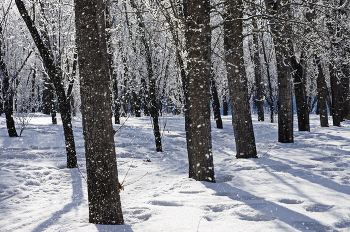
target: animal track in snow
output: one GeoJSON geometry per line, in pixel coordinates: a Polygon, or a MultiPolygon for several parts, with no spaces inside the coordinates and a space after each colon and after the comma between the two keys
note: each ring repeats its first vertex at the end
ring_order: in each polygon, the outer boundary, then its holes
{"type": "Polygon", "coordinates": [[[205,211],[206,210],[210,211],[209,210],[213,212],[223,212],[223,211],[232,209],[237,207],[240,206],[245,205],[243,204],[219,204],[217,205],[209,205],[205,207],[205,211]]]}
{"type": "Polygon", "coordinates": [[[168,201],[164,201],[157,200],[153,201],[148,202],[153,205],[166,206],[183,206],[183,204],[175,202],[168,201]]]}
{"type": "Polygon", "coordinates": [[[132,215],[133,218],[136,218],[142,221],[146,221],[152,216],[150,212],[150,209],[146,207],[134,207],[124,210],[125,215],[126,214],[128,214],[132,215]]]}
{"type": "Polygon", "coordinates": [[[222,175],[224,176],[219,176],[216,178],[216,182],[218,183],[222,183],[232,181],[232,180],[234,177],[234,175],[222,175]]]}
{"type": "Polygon", "coordinates": [[[276,217],[269,216],[264,214],[256,213],[246,214],[242,213],[238,213],[239,219],[249,221],[271,221],[276,219],[276,217]]]}
{"type": "Polygon", "coordinates": [[[335,206],[330,205],[316,204],[312,204],[314,205],[310,205],[305,208],[307,210],[305,211],[314,212],[325,212],[333,208],[335,206]]]}
{"type": "Polygon", "coordinates": [[[290,199],[283,199],[279,200],[280,203],[289,204],[301,204],[305,201],[300,200],[290,199]]]}
{"type": "Polygon", "coordinates": [[[185,191],[179,191],[179,193],[186,194],[196,194],[205,192],[206,191],[196,190],[189,190],[185,191]]]}

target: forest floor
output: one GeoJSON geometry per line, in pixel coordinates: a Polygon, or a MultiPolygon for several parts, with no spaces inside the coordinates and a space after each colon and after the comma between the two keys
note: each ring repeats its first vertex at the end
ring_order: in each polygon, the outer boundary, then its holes
{"type": "Polygon", "coordinates": [[[63,132],[60,118],[59,125],[52,125],[50,117],[40,114],[35,114],[24,131],[22,137],[8,138],[3,115],[0,120],[0,231],[75,231],[88,232],[92,231],[159,232],[206,232],[303,231],[350,231],[350,122],[346,121],[339,127],[320,128],[318,116],[311,114],[311,132],[298,132],[295,127],[295,144],[282,144],[277,142],[277,124],[253,120],[259,159],[236,159],[234,138],[230,116],[223,117],[224,129],[216,129],[213,121],[212,136],[216,183],[197,182],[188,178],[188,167],[183,117],[165,116],[160,119],[163,130],[163,152],[156,153],[150,117],[135,118],[131,116],[115,137],[116,152],[120,182],[124,180],[125,190],[121,192],[121,200],[125,222],[122,226],[93,225],[88,223],[88,207],[86,182],[82,175],[86,176],[84,149],[81,122],[81,117],[74,118],[74,130],[79,164],[82,176],[78,169],[67,169],[63,132]]]}

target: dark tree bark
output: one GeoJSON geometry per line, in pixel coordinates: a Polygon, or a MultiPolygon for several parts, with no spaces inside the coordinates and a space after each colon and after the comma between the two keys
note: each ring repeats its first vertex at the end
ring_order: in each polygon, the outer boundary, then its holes
{"type": "Polygon", "coordinates": [[[113,112],[114,114],[114,123],[116,124],[120,124],[120,105],[118,93],[118,85],[117,74],[114,67],[114,49],[116,49],[112,46],[111,35],[111,30],[113,26],[113,18],[110,13],[110,7],[111,1],[109,1],[106,7],[106,18],[107,42],[108,56],[109,66],[109,70],[112,86],[112,96],[114,108],[113,112]]]}
{"type": "Polygon", "coordinates": [[[350,90],[349,86],[350,82],[349,79],[350,77],[348,72],[348,68],[342,72],[344,72],[344,77],[341,78],[342,92],[342,120],[348,119],[349,121],[350,117],[350,94],[349,96],[350,90]]]}
{"type": "Polygon", "coordinates": [[[187,71],[187,80],[185,80],[186,94],[185,93],[186,121],[186,135],[189,164],[189,177],[199,181],[215,182],[211,138],[210,107],[210,94],[211,48],[210,11],[210,4],[209,0],[189,0],[184,3],[184,14],[186,22],[186,26],[185,37],[188,54],[187,71]]]}
{"type": "Polygon", "coordinates": [[[226,2],[226,15],[224,21],[224,35],[225,57],[227,65],[227,75],[232,108],[232,120],[236,146],[236,158],[257,158],[257,154],[253,127],[252,123],[248,93],[248,87],[245,67],[244,63],[243,38],[243,21],[238,19],[243,18],[243,2],[240,0],[235,0],[226,2]]]}
{"type": "Polygon", "coordinates": [[[89,210],[89,222],[97,224],[124,224],[119,193],[120,188],[118,178],[114,139],[114,133],[112,124],[111,111],[110,91],[109,86],[110,82],[109,73],[106,35],[105,28],[105,3],[101,0],[75,0],[75,7],[77,38],[78,64],[79,62],[83,123],[83,131],[85,144],[88,190],[89,210]]]}
{"type": "Polygon", "coordinates": [[[54,88],[49,78],[45,78],[44,83],[44,88],[42,97],[43,105],[43,113],[47,115],[51,115],[52,120],[52,124],[57,124],[57,119],[56,110],[54,102],[55,102],[54,93],[54,88]]]}
{"type": "Polygon", "coordinates": [[[43,106],[42,111],[43,114],[50,115],[51,111],[51,103],[53,96],[50,90],[50,82],[49,84],[48,80],[45,80],[46,78],[44,80],[44,87],[42,97],[43,106]]]}
{"type": "MultiPolygon", "coordinates": [[[[254,33],[253,36],[253,60],[254,66],[255,86],[255,90],[254,103],[257,109],[258,117],[258,121],[264,121],[264,84],[262,80],[261,70],[261,66],[259,48],[259,38],[260,40],[258,33],[254,33]]],[[[255,17],[252,21],[253,28],[257,30],[258,32],[258,28],[255,17]]],[[[255,13],[255,4],[252,5],[252,6],[255,13]]]]}
{"type": "Polygon", "coordinates": [[[336,68],[330,65],[330,76],[331,92],[332,96],[331,97],[332,116],[333,122],[333,126],[341,126],[342,117],[341,106],[342,104],[340,96],[342,92],[341,84],[335,69],[336,68]]]}
{"type": "MultiPolygon", "coordinates": [[[[275,101],[273,95],[273,90],[271,80],[271,76],[268,61],[265,47],[264,40],[261,40],[262,43],[263,55],[266,68],[267,81],[268,87],[268,94],[266,98],[269,105],[270,111],[270,122],[273,123],[274,123],[274,117],[275,105],[275,101]]],[[[262,36],[263,38],[263,35],[262,36]]]]}
{"type": "Polygon", "coordinates": [[[223,103],[223,116],[227,116],[228,114],[229,102],[228,104],[227,98],[228,97],[224,96],[223,103]]]}
{"type": "MultiPolygon", "coordinates": [[[[181,43],[179,37],[179,29],[177,25],[172,18],[168,10],[162,3],[157,0],[158,4],[161,8],[161,11],[165,18],[169,26],[169,30],[170,30],[175,47],[175,52],[176,60],[178,67],[180,70],[180,74],[182,85],[184,97],[184,108],[185,126],[185,130],[188,131],[188,129],[190,122],[189,117],[188,110],[187,110],[190,106],[187,101],[188,97],[188,77],[186,73],[185,62],[181,54],[181,43]]],[[[177,11],[175,10],[174,14],[177,15],[182,18],[184,17],[184,8],[180,3],[178,0],[177,5],[177,11]]],[[[175,115],[179,110],[175,109],[175,115]]],[[[186,3],[183,4],[186,6],[186,3]]]]}
{"type": "Polygon", "coordinates": [[[32,103],[31,112],[33,113],[37,112],[36,111],[35,107],[37,105],[32,102],[35,102],[35,87],[36,75],[36,71],[34,68],[33,73],[33,74],[31,82],[31,91],[30,102],[32,103]]]}
{"type": "MultiPolygon", "coordinates": [[[[74,53],[73,57],[73,61],[71,73],[69,69],[68,72],[70,72],[69,79],[67,94],[68,101],[69,101],[72,114],[73,117],[77,116],[76,115],[76,110],[74,105],[75,101],[75,100],[72,93],[73,91],[73,90],[75,79],[77,76],[77,70],[78,60],[77,53],[74,53]]],[[[68,64],[68,59],[67,62],[68,64]]]]}
{"type": "Polygon", "coordinates": [[[145,102],[144,106],[145,108],[148,101],[150,105],[149,109],[150,113],[153,120],[153,130],[155,139],[156,147],[156,152],[162,152],[161,134],[159,124],[159,108],[157,96],[156,81],[156,77],[155,77],[153,69],[151,52],[149,43],[146,38],[146,29],[143,17],[140,11],[134,1],[135,0],[130,0],[131,5],[136,11],[137,18],[141,36],[141,41],[143,45],[145,50],[145,54],[147,70],[149,85],[149,90],[148,95],[145,102]]]}
{"type": "Polygon", "coordinates": [[[214,120],[215,118],[217,128],[219,129],[223,129],[223,125],[220,112],[220,103],[217,90],[215,79],[214,78],[212,73],[211,75],[211,80],[210,78],[211,86],[212,106],[214,115],[214,120]]]}
{"type": "Polygon", "coordinates": [[[305,67],[302,66],[306,64],[304,64],[302,59],[301,57],[300,63],[297,61],[295,57],[292,57],[291,63],[292,67],[294,70],[294,88],[296,103],[297,111],[298,123],[298,127],[299,131],[310,131],[309,114],[308,106],[306,97],[305,80],[305,67]]]}
{"type": "Polygon", "coordinates": [[[317,106],[318,112],[320,116],[320,123],[321,127],[327,127],[329,126],[328,119],[327,108],[327,104],[326,100],[328,95],[328,89],[326,84],[325,77],[323,71],[322,65],[319,58],[315,55],[315,62],[318,68],[317,87],[317,106]]]}
{"type": "Polygon", "coordinates": [[[15,2],[20,13],[29,30],[42,58],[44,66],[46,69],[50,78],[50,80],[53,84],[57,95],[63,126],[65,138],[66,147],[67,155],[67,168],[73,168],[77,167],[77,162],[75,146],[73,133],[71,119],[70,106],[67,100],[65,93],[64,87],[62,81],[62,70],[54,64],[52,52],[45,46],[40,36],[38,31],[30,17],[28,13],[22,0],[16,0],[15,2]]]}
{"type": "MultiPolygon", "coordinates": [[[[53,96],[50,103],[51,103],[50,110],[51,110],[51,114],[52,124],[56,125],[57,123],[57,112],[55,104],[55,100],[53,96]]],[[[52,95],[54,95],[53,92],[54,91],[52,86],[50,86],[51,88],[52,95]]]]}
{"type": "MultiPolygon", "coordinates": [[[[4,111],[6,119],[6,125],[9,137],[18,137],[13,116],[13,94],[14,94],[12,89],[10,86],[10,78],[7,69],[5,61],[4,63],[3,52],[3,47],[1,39],[0,40],[0,77],[2,80],[2,97],[4,101],[4,111]]],[[[0,26],[0,38],[3,38],[1,24],[0,26]]]]}
{"type": "Polygon", "coordinates": [[[271,23],[271,31],[274,37],[277,67],[278,83],[278,141],[282,143],[294,143],[293,124],[293,109],[292,86],[290,62],[292,48],[290,38],[291,27],[283,21],[278,19],[280,17],[288,20],[290,11],[286,0],[265,0],[268,13],[272,16],[271,23]],[[277,15],[277,11],[281,12],[281,15],[277,15]]]}
{"type": "MultiPolygon", "coordinates": [[[[136,116],[137,117],[141,117],[141,99],[144,100],[143,96],[146,94],[145,83],[144,78],[141,78],[141,86],[139,92],[139,94],[136,93],[136,85],[134,79],[136,79],[134,75],[136,75],[134,73],[130,72],[129,71],[126,62],[126,58],[123,58],[123,54],[122,56],[124,67],[125,75],[128,76],[131,81],[130,84],[129,90],[124,94],[125,98],[125,100],[129,100],[130,102],[129,106],[130,108],[131,114],[136,116]]],[[[128,36],[131,42],[131,49],[133,50],[134,54],[137,54],[137,51],[133,36],[133,33],[131,29],[132,26],[129,19],[129,15],[126,3],[126,1],[123,1],[123,5],[125,14],[125,19],[127,26],[128,32],[128,36]]],[[[148,110],[145,101],[143,105],[144,109],[145,115],[148,115],[148,110]]],[[[127,79],[125,77],[124,85],[126,86],[127,79]]],[[[126,104],[124,109],[128,108],[126,104]]],[[[124,112],[127,113],[126,109],[124,112]]]]}

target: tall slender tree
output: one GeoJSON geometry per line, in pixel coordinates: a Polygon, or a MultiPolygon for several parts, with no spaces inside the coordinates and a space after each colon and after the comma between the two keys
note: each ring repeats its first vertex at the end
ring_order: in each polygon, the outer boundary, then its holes
{"type": "Polygon", "coordinates": [[[156,152],[162,152],[161,134],[159,124],[159,111],[157,95],[156,83],[156,79],[153,68],[151,49],[149,42],[146,37],[146,30],[145,21],[141,12],[138,8],[134,0],[130,0],[131,5],[136,11],[137,18],[140,31],[141,44],[142,43],[144,47],[146,63],[147,68],[147,72],[149,84],[149,93],[148,91],[149,96],[146,96],[147,101],[150,106],[146,108],[149,108],[150,114],[153,120],[153,130],[155,139],[156,147],[156,152]]]}
{"type": "Polygon", "coordinates": [[[186,132],[187,147],[189,163],[189,177],[199,181],[215,182],[211,137],[210,108],[210,92],[211,56],[210,4],[210,0],[188,0],[184,2],[184,14],[186,22],[185,37],[188,55],[187,59],[187,77],[185,85],[187,94],[185,94],[186,100],[186,132]]]}
{"type": "Polygon", "coordinates": [[[85,143],[89,210],[89,222],[97,224],[124,224],[119,193],[120,185],[118,181],[118,177],[113,128],[111,115],[110,84],[108,59],[105,20],[105,2],[102,0],[75,0],[76,31],[77,35],[76,39],[77,45],[80,80],[82,108],[83,131],[85,143]]]}
{"type": "Polygon", "coordinates": [[[291,68],[290,63],[292,47],[290,36],[292,29],[288,22],[290,15],[290,4],[288,4],[288,0],[265,0],[267,11],[271,17],[270,20],[271,28],[271,32],[274,37],[274,42],[275,46],[278,84],[278,141],[282,143],[294,143],[293,122],[293,109],[292,86],[291,68]]]}
{"type": "Polygon", "coordinates": [[[291,60],[291,65],[294,70],[294,73],[293,77],[294,81],[294,89],[298,121],[298,127],[299,131],[310,131],[309,115],[309,111],[306,97],[305,80],[306,65],[304,60],[301,56],[299,63],[297,60],[295,56],[293,56],[291,60]]]}
{"type": "Polygon", "coordinates": [[[112,86],[112,95],[114,110],[113,109],[114,115],[114,123],[116,124],[120,124],[120,104],[118,90],[118,86],[117,73],[115,69],[114,60],[114,53],[116,49],[116,47],[112,42],[112,30],[114,29],[115,25],[115,21],[113,17],[110,12],[110,8],[114,5],[112,5],[112,1],[108,1],[108,3],[106,6],[106,20],[107,40],[108,56],[110,75],[112,86]]]}
{"type": "Polygon", "coordinates": [[[14,92],[10,84],[10,78],[5,61],[4,62],[3,44],[1,39],[4,38],[3,34],[2,25],[0,25],[0,78],[2,81],[2,98],[4,101],[4,111],[6,119],[6,123],[8,134],[11,137],[18,137],[17,131],[16,131],[13,113],[13,98],[14,92]]]}
{"type": "MultiPolygon", "coordinates": [[[[256,18],[252,18],[252,25],[254,29],[253,38],[253,49],[252,54],[253,52],[252,58],[254,66],[255,89],[254,102],[254,103],[257,109],[258,117],[258,121],[264,121],[264,83],[262,79],[261,66],[259,47],[259,40],[261,39],[258,32],[259,30],[258,24],[256,18]]],[[[252,7],[252,10],[253,14],[256,14],[256,3],[253,3],[251,7],[252,7]]]]}
{"type": "Polygon", "coordinates": [[[253,126],[251,116],[249,99],[248,94],[248,86],[244,62],[243,41],[243,21],[241,20],[243,17],[243,1],[240,0],[225,1],[226,13],[224,23],[224,29],[225,33],[224,42],[227,66],[227,75],[232,107],[232,120],[234,133],[235,137],[237,158],[257,158],[257,154],[253,126]]]}
{"type": "Polygon", "coordinates": [[[71,112],[69,103],[67,99],[64,87],[62,81],[62,76],[63,76],[61,68],[56,65],[53,60],[53,55],[51,50],[47,47],[45,45],[39,33],[37,28],[29,15],[27,10],[22,0],[15,0],[16,5],[21,15],[29,30],[43,61],[44,66],[49,76],[51,82],[54,86],[58,98],[58,102],[61,114],[65,139],[67,155],[67,168],[73,168],[77,167],[77,162],[75,146],[73,131],[71,120],[71,112]]]}
{"type": "Polygon", "coordinates": [[[328,127],[329,125],[328,121],[327,106],[327,102],[328,90],[323,69],[320,58],[316,56],[315,57],[315,63],[318,69],[317,86],[317,104],[318,112],[320,116],[320,123],[321,127],[328,127]]]}

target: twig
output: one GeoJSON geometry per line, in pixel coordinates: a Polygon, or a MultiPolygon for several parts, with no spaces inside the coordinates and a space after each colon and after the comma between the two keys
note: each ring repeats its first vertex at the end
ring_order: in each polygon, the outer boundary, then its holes
{"type": "Polygon", "coordinates": [[[114,134],[115,134],[121,130],[121,129],[129,118],[130,117],[130,113],[128,116],[121,126],[116,130],[114,130],[114,134]]]}
{"type": "Polygon", "coordinates": [[[274,146],[275,145],[271,146],[261,157],[258,158],[261,158],[265,156],[274,146]]]}
{"type": "Polygon", "coordinates": [[[121,187],[129,186],[127,185],[131,185],[142,179],[142,178],[148,174],[148,172],[145,173],[145,174],[138,179],[130,183],[123,186],[121,187]]]}
{"type": "Polygon", "coordinates": [[[86,178],[82,173],[79,167],[79,164],[77,164],[77,168],[80,174],[86,182],[87,184],[87,179],[86,178]]]}
{"type": "Polygon", "coordinates": [[[120,184],[122,188],[123,186],[124,181],[125,181],[130,169],[131,169],[132,164],[134,160],[135,156],[133,156],[133,158],[129,167],[127,171],[121,184],[120,184]]]}
{"type": "Polygon", "coordinates": [[[199,228],[201,220],[206,216],[209,212],[207,213],[203,216],[201,217],[198,223],[197,230],[197,232],[199,231],[199,228]]]}

